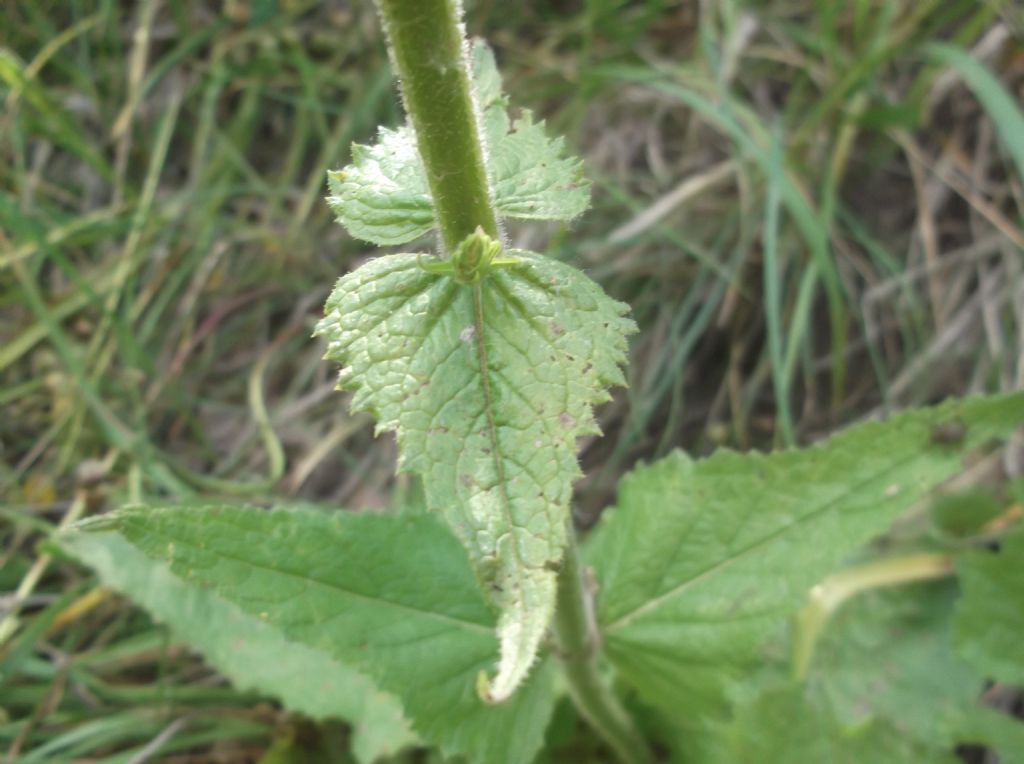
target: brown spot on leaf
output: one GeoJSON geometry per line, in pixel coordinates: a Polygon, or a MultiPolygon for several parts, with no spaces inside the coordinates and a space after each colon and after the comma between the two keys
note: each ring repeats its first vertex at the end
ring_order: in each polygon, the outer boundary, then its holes
{"type": "Polygon", "coordinates": [[[967,426],[962,420],[952,420],[947,422],[939,424],[933,427],[930,434],[930,439],[931,443],[939,445],[957,445],[963,442],[966,437],[967,431],[967,426]]]}

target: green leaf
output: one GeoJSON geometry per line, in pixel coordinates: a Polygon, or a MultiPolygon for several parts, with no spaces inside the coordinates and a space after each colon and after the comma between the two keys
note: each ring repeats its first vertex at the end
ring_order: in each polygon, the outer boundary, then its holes
{"type": "Polygon", "coordinates": [[[164,561],[150,559],[122,536],[113,532],[69,532],[60,539],[64,550],[95,570],[105,584],[127,595],[197,649],[241,690],[251,688],[280,699],[287,708],[317,719],[342,718],[352,723],[352,749],[361,763],[369,764],[382,756],[392,754],[415,741],[396,699],[382,692],[367,678],[326,653],[303,644],[291,643],[277,627],[247,613],[209,589],[189,585],[175,576],[164,561]]]}
{"type": "Polygon", "coordinates": [[[508,99],[503,92],[501,76],[498,70],[493,52],[484,40],[478,38],[473,40],[471,48],[471,68],[476,106],[483,113],[497,113],[491,109],[496,106],[507,107],[508,99]]]}
{"type": "Polygon", "coordinates": [[[807,682],[820,696],[828,698],[842,722],[854,725],[874,718],[885,719],[921,744],[951,750],[960,740],[958,730],[967,714],[976,706],[984,684],[977,674],[953,652],[950,625],[956,588],[950,581],[914,585],[862,594],[845,604],[826,628],[825,635],[817,649],[807,682]]]}
{"type": "Polygon", "coordinates": [[[497,707],[482,704],[474,693],[474,677],[491,665],[496,648],[493,615],[482,599],[464,553],[445,527],[430,515],[327,513],[299,508],[266,511],[255,507],[211,507],[126,509],[78,525],[71,542],[95,532],[109,538],[118,534],[147,556],[170,564],[171,571],[192,587],[204,587],[280,632],[284,637],[367,673],[380,688],[401,698],[407,718],[424,739],[437,743],[447,755],[462,755],[472,762],[529,762],[536,754],[553,707],[552,667],[544,660],[514,699],[497,707]]]}
{"type": "Polygon", "coordinates": [[[811,448],[760,455],[722,451],[697,462],[678,452],[655,464],[637,469],[620,483],[619,507],[605,515],[589,547],[589,558],[599,574],[598,613],[609,658],[648,701],[676,714],[697,714],[721,707],[725,690],[757,662],[762,640],[803,602],[809,588],[940,482],[960,471],[964,451],[1007,434],[1024,419],[1024,393],[948,402],[939,407],[897,414],[885,422],[866,422],[811,448]],[[967,425],[957,442],[935,438],[935,429],[954,419],[967,425]]]}
{"type": "Polygon", "coordinates": [[[564,157],[564,140],[560,138],[547,139],[543,123],[534,123],[530,110],[524,110],[521,118],[511,121],[507,112],[507,100],[501,92],[501,80],[490,49],[481,41],[476,41],[473,51],[473,69],[484,134],[489,150],[489,166],[495,206],[499,213],[509,217],[527,219],[571,220],[584,212],[589,205],[590,185],[583,175],[582,161],[575,157],[564,157]]]}
{"type": "Polygon", "coordinates": [[[998,78],[981,63],[964,50],[949,44],[941,43],[931,43],[925,46],[925,51],[933,59],[957,72],[975,95],[992,120],[998,134],[1016,165],[1020,177],[1024,179],[1024,113],[1021,109],[1019,99],[1013,94],[1007,91],[998,78]]]}
{"type": "Polygon", "coordinates": [[[530,669],[553,612],[556,580],[565,542],[573,480],[580,474],[576,458],[576,437],[598,432],[591,406],[608,399],[605,386],[624,383],[619,366],[625,359],[626,334],[635,328],[624,305],[607,297],[596,284],[572,267],[527,251],[511,251],[519,265],[492,270],[482,282],[469,286],[420,268],[421,254],[382,256],[341,279],[327,302],[326,315],[316,329],[329,340],[327,357],[344,364],[339,385],[354,389],[353,409],[370,411],[378,420],[378,429],[397,432],[401,468],[423,475],[428,509],[442,513],[467,550],[484,591],[500,611],[501,663],[487,695],[495,701],[508,697],[530,669]]]}
{"type": "MultiPolygon", "coordinates": [[[[589,205],[590,183],[583,177],[581,160],[563,156],[564,140],[547,138],[542,123],[534,123],[529,111],[512,123],[507,114],[507,98],[502,94],[500,77],[490,50],[483,41],[475,41],[471,60],[479,117],[489,155],[489,172],[494,205],[499,214],[514,218],[568,220],[584,212],[589,205]]],[[[383,245],[403,244],[426,234],[435,228],[434,214],[425,173],[417,151],[415,137],[410,127],[393,130],[381,129],[379,142],[375,146],[353,145],[353,163],[343,170],[328,173],[330,195],[327,200],[342,225],[355,237],[383,245]]]]}
{"type": "Polygon", "coordinates": [[[991,708],[978,706],[969,711],[957,726],[957,739],[966,744],[985,745],[994,750],[998,755],[998,764],[1024,764],[1024,722],[1007,713],[991,708]]]}
{"type": "Polygon", "coordinates": [[[509,217],[524,219],[569,220],[583,213],[589,205],[590,185],[582,174],[582,161],[574,157],[563,157],[564,143],[563,138],[547,139],[543,123],[535,123],[527,110],[522,117],[514,121],[510,131],[491,145],[490,160],[495,205],[499,213],[509,217]]]}
{"type": "Polygon", "coordinates": [[[739,762],[825,762],[831,764],[906,764],[910,762],[954,764],[959,760],[954,756],[921,746],[882,720],[873,720],[857,725],[844,725],[835,717],[828,703],[816,698],[809,700],[798,687],[772,689],[739,705],[732,720],[726,724],[713,726],[708,733],[711,738],[706,745],[702,764],[732,764],[739,762]]]}
{"type": "Polygon", "coordinates": [[[988,678],[1011,685],[1024,686],[1024,580],[1024,532],[1019,532],[1004,540],[999,551],[978,551],[964,556],[957,567],[964,595],[957,609],[954,630],[956,649],[967,661],[988,678]]]}
{"type": "Polygon", "coordinates": [[[1004,502],[1000,501],[991,486],[977,485],[940,497],[933,505],[931,509],[932,520],[938,535],[963,538],[979,533],[987,523],[993,520],[1005,510],[1004,502]]]}
{"type": "Polygon", "coordinates": [[[884,589],[859,595],[842,607],[828,624],[825,635],[818,646],[806,683],[810,696],[826,700],[844,725],[852,726],[878,719],[885,720],[922,748],[948,752],[963,744],[988,745],[1004,758],[1024,750],[1016,742],[1024,738],[1024,724],[981,705],[983,678],[953,651],[952,618],[957,589],[951,580],[884,589]]]}
{"type": "Polygon", "coordinates": [[[327,199],[338,220],[352,236],[382,245],[391,245],[404,243],[430,232],[435,226],[434,214],[425,176],[411,131],[404,127],[395,131],[381,128],[379,142],[373,146],[353,145],[353,164],[343,170],[328,172],[328,183],[331,194],[327,199]]]}

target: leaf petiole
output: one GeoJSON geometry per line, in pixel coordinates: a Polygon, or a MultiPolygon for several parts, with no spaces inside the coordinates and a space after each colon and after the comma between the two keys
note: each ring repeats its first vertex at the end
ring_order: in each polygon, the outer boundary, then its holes
{"type": "Polygon", "coordinates": [[[438,260],[424,260],[422,256],[418,257],[417,264],[423,270],[429,273],[448,275],[461,284],[476,284],[494,268],[515,266],[523,263],[520,258],[513,256],[500,256],[503,248],[500,242],[491,238],[478,226],[476,230],[459,243],[449,258],[438,260]]]}

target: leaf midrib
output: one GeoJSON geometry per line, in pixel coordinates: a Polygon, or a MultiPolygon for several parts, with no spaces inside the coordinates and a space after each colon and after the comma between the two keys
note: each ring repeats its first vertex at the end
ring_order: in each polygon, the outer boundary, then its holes
{"type": "MultiPolygon", "coordinates": [[[[323,586],[364,602],[383,604],[401,611],[416,613],[443,622],[455,625],[489,636],[493,635],[493,627],[480,624],[475,622],[397,602],[380,597],[374,597],[347,588],[335,582],[328,581],[306,574],[297,573],[254,561],[225,551],[205,549],[194,542],[166,533],[161,533],[157,528],[147,527],[146,532],[201,553],[212,554],[264,571],[323,586]]],[[[173,570],[174,565],[173,561],[167,561],[168,566],[173,570]]]]}
{"type": "MultiPolygon", "coordinates": [[[[491,444],[491,453],[500,490],[501,502],[504,518],[510,531],[516,527],[506,480],[503,453],[499,442],[490,382],[484,318],[482,286],[487,278],[473,285],[473,314],[474,336],[484,404],[484,412],[488,426],[488,437],[491,444]]],[[[516,578],[520,585],[517,591],[522,592],[526,590],[522,571],[525,566],[515,534],[511,533],[511,546],[516,561],[515,572],[516,578]]]]}
{"type": "Polygon", "coordinates": [[[841,501],[891,473],[900,471],[908,464],[921,457],[921,453],[917,452],[902,460],[890,463],[888,468],[874,473],[849,490],[806,515],[749,545],[727,559],[718,562],[660,595],[649,600],[621,616],[603,628],[606,634],[628,626],[646,613],[656,609],[664,603],[682,594],[705,579],[721,570],[729,567],[750,553],[774,541],[781,535],[806,522],[814,520],[832,508],[841,501]]]}

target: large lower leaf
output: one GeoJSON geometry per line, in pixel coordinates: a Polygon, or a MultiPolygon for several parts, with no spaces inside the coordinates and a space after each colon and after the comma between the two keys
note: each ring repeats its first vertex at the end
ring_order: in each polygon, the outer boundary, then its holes
{"type": "Polygon", "coordinates": [[[127,509],[80,524],[67,538],[72,547],[82,548],[84,534],[118,535],[150,558],[165,561],[176,575],[191,586],[206,588],[277,630],[286,639],[364,671],[382,689],[399,697],[415,731],[450,755],[462,755],[474,762],[501,764],[531,761],[540,746],[553,703],[552,668],[544,661],[517,696],[499,707],[481,704],[474,691],[474,677],[491,665],[496,648],[493,615],[482,599],[464,553],[446,528],[430,515],[364,515],[296,509],[268,511],[250,507],[127,509]]]}
{"type": "Polygon", "coordinates": [[[963,590],[963,597],[958,607],[955,624],[955,638],[958,652],[988,678],[1018,686],[1024,686],[1024,533],[1019,532],[1003,542],[998,552],[979,551],[966,556],[957,567],[963,590]]]}
{"type": "Polygon", "coordinates": [[[830,699],[839,719],[851,725],[877,718],[888,720],[907,737],[916,739],[923,745],[953,751],[964,719],[978,705],[983,686],[982,678],[953,653],[950,625],[955,587],[951,581],[925,583],[863,594],[846,603],[828,624],[823,638],[817,647],[807,682],[817,693],[830,699]]]}
{"type": "Polygon", "coordinates": [[[807,698],[798,687],[772,689],[739,705],[731,722],[708,728],[705,733],[712,738],[705,743],[701,764],[735,764],[739,762],[791,763],[818,762],[833,764],[927,764],[955,764],[959,760],[950,753],[939,752],[909,739],[884,719],[873,719],[857,725],[845,725],[837,719],[826,701],[807,698]]]}
{"type": "Polygon", "coordinates": [[[882,718],[923,749],[949,753],[959,744],[982,744],[994,749],[1002,758],[1024,753],[1017,741],[1024,740],[1024,723],[982,705],[983,677],[954,653],[951,626],[956,588],[952,581],[939,581],[868,593],[845,605],[827,626],[825,635],[817,649],[806,685],[818,697],[827,698],[844,724],[853,726],[882,718]]]}
{"type": "Polygon", "coordinates": [[[368,764],[382,756],[392,754],[415,741],[396,699],[380,691],[365,675],[358,673],[324,651],[291,641],[274,625],[246,612],[210,589],[191,585],[175,576],[164,561],[150,558],[117,532],[69,533],[62,537],[62,545],[67,552],[95,569],[104,583],[124,593],[204,654],[205,658],[241,689],[251,688],[279,698],[288,709],[316,718],[342,718],[352,723],[352,748],[359,761],[368,764]]]}
{"type": "Polygon", "coordinates": [[[680,453],[633,472],[621,482],[618,508],[606,514],[589,547],[589,558],[599,574],[598,614],[608,654],[626,679],[650,701],[676,714],[694,714],[721,706],[725,689],[757,660],[759,647],[772,628],[802,604],[808,588],[942,481],[961,470],[964,451],[996,437],[1003,437],[1024,420],[1024,392],[1009,395],[949,402],[939,407],[899,414],[886,421],[861,424],[814,447],[765,455],[722,451],[697,462],[680,453]]]}
{"type": "Polygon", "coordinates": [[[968,713],[960,722],[957,729],[958,738],[966,744],[974,744],[987,746],[997,752],[999,764],[1024,764],[1024,721],[1011,715],[1011,713],[987,707],[977,707],[968,713]]]}
{"type": "Polygon", "coordinates": [[[401,468],[423,475],[429,509],[442,513],[467,550],[483,588],[500,612],[501,664],[486,694],[495,701],[508,697],[530,669],[553,612],[556,578],[563,552],[573,480],[580,474],[576,458],[576,438],[597,431],[591,405],[607,399],[606,385],[623,383],[620,367],[626,351],[625,334],[633,329],[624,305],[608,298],[595,283],[574,268],[530,252],[510,251],[520,264],[493,270],[479,283],[468,285],[421,269],[422,255],[406,254],[380,257],[341,279],[328,301],[325,316],[316,331],[329,339],[327,357],[345,364],[339,384],[354,389],[353,408],[370,411],[378,420],[378,429],[397,432],[401,468]]]}

